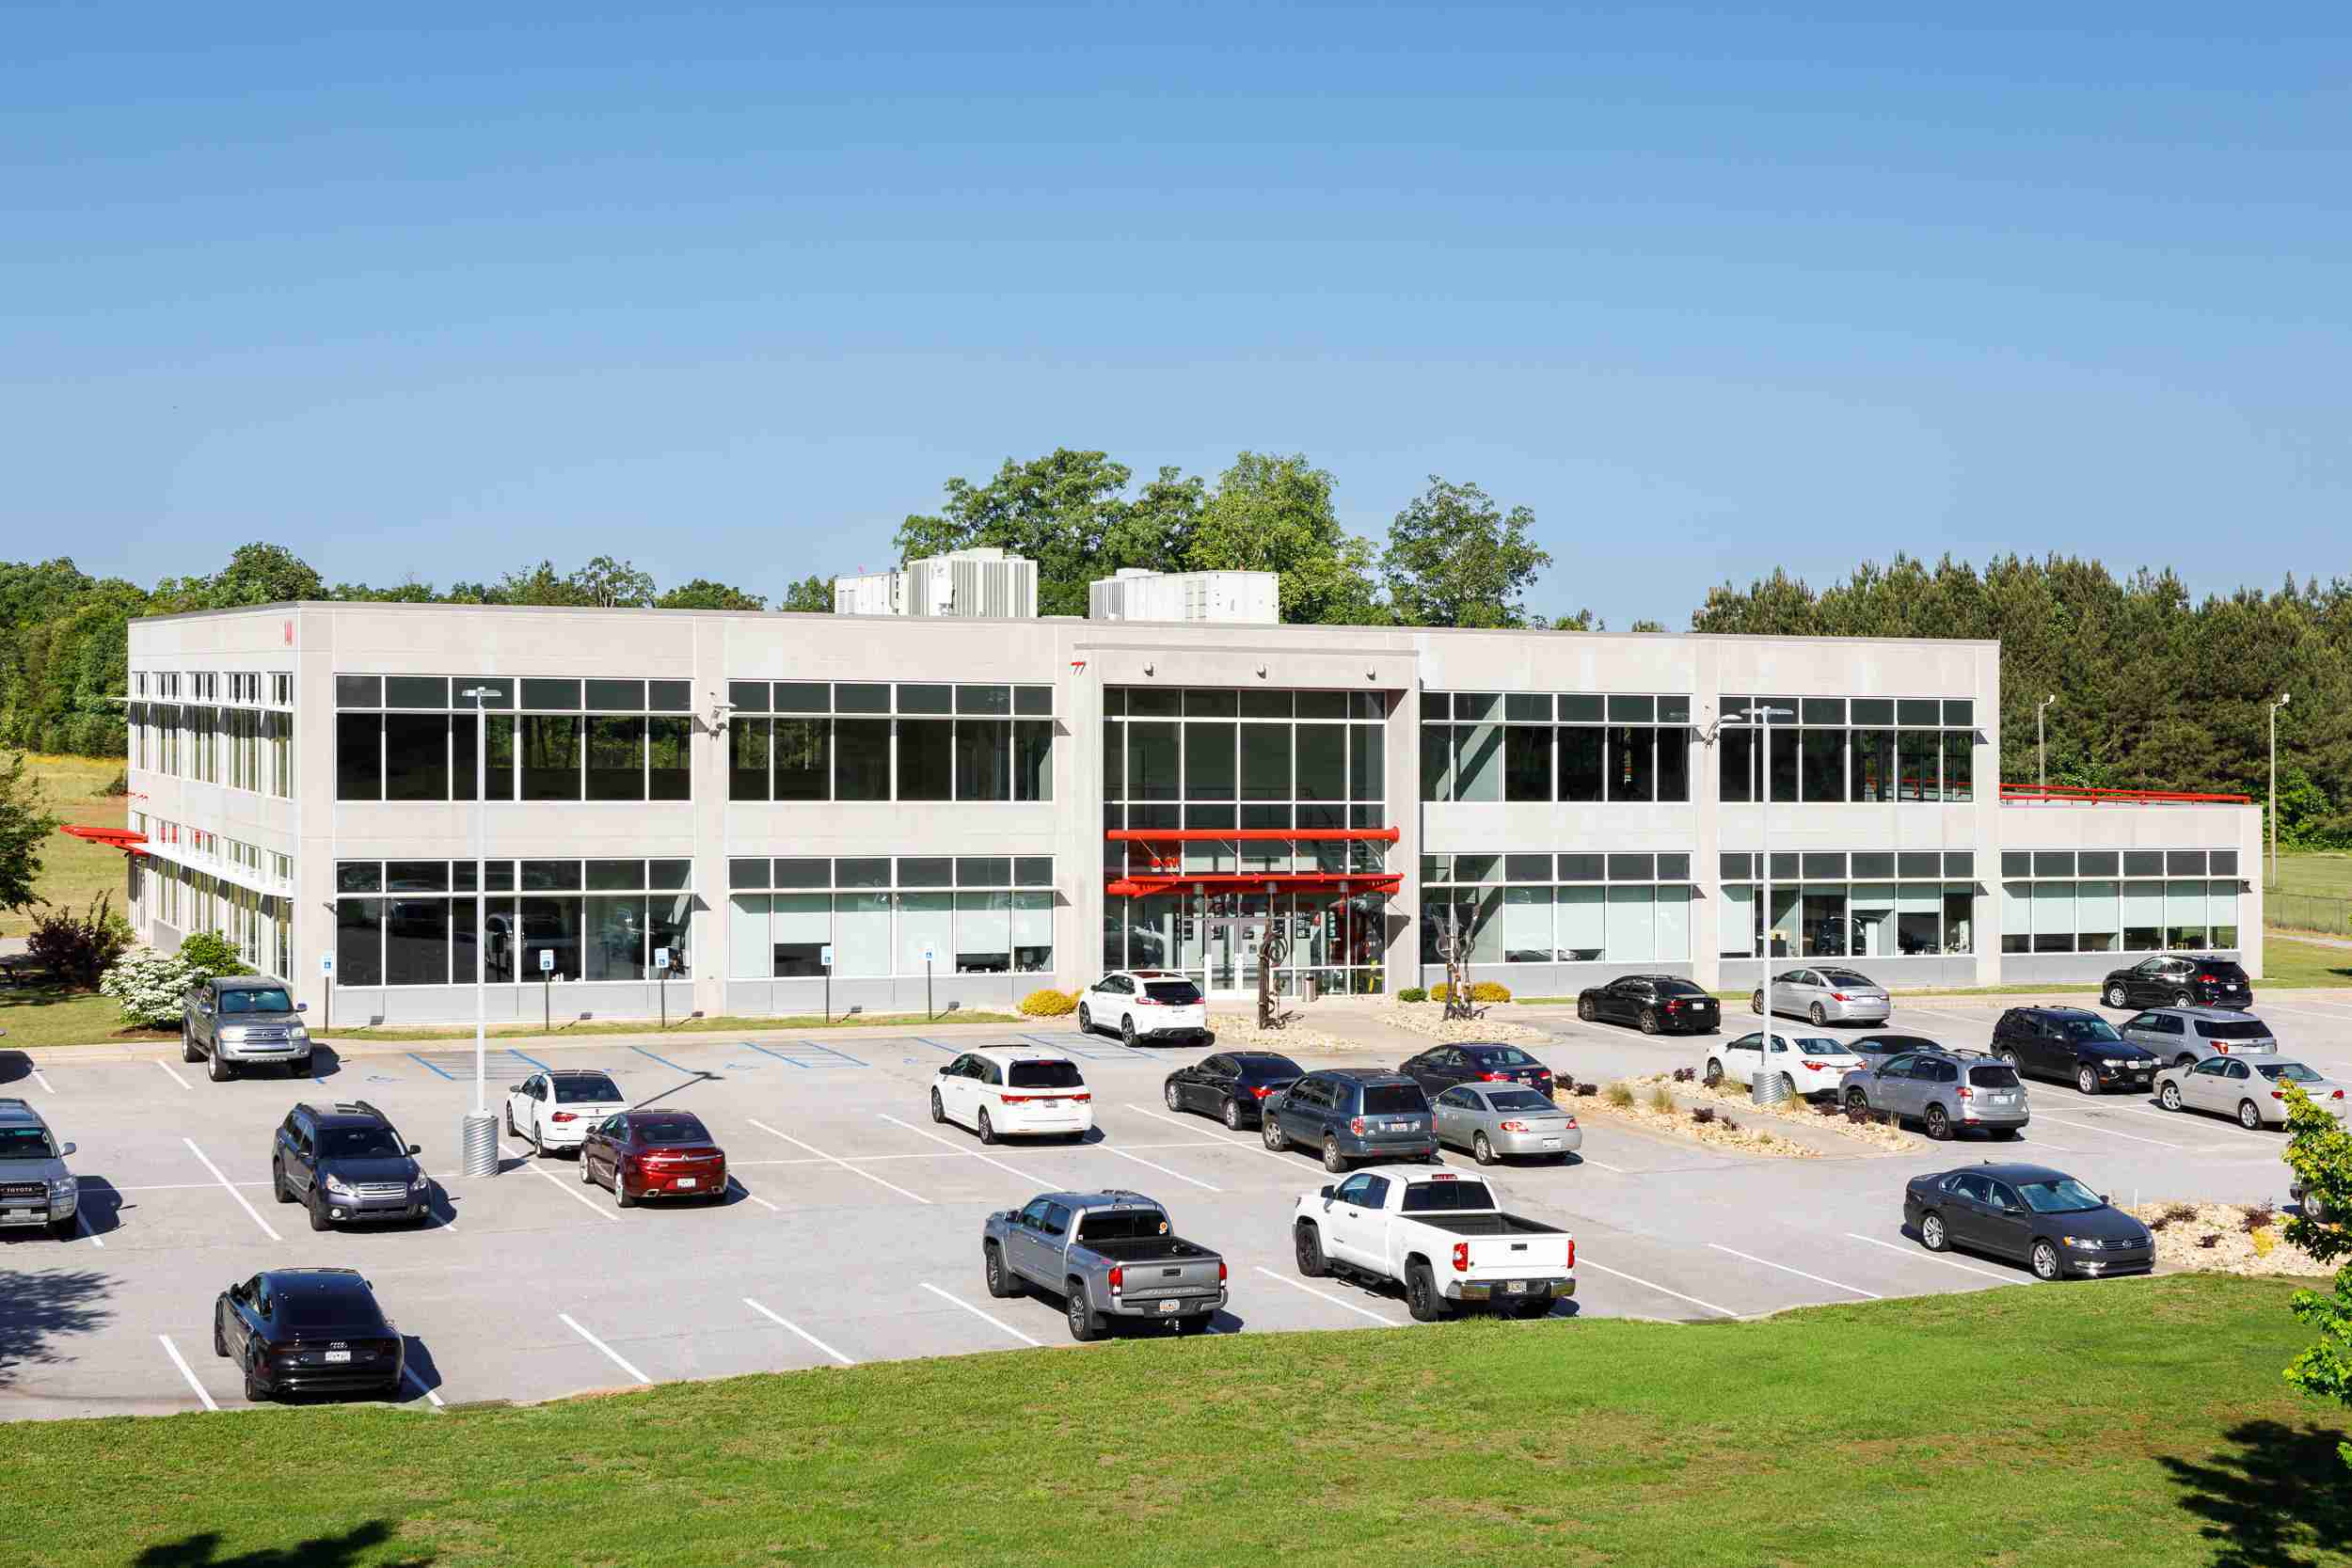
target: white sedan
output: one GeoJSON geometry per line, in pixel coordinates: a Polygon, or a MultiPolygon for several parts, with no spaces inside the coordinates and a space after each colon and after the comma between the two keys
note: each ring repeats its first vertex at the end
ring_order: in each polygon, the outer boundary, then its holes
{"type": "MultiPolygon", "coordinates": [[[[1772,1037],[1770,1060],[1791,1094],[1809,1100],[1837,1094],[1844,1072],[1862,1067],[1865,1061],[1844,1040],[1823,1036],[1788,1037],[1776,1034],[1772,1037]]],[[[1761,1062],[1763,1036],[1759,1030],[1717,1046],[1708,1057],[1702,1077],[1709,1085],[1727,1080],[1736,1084],[1752,1083],[1761,1062]]]]}
{"type": "Polygon", "coordinates": [[[1160,971],[1111,972],[1088,989],[1079,1005],[1076,1019],[1083,1033],[1106,1029],[1119,1035],[1129,1047],[1148,1039],[1178,1039],[1194,1043],[1208,1043],[1207,1002],[1198,984],[1186,974],[1160,971]]]}
{"type": "Polygon", "coordinates": [[[1002,1136],[1057,1135],[1081,1139],[1093,1126],[1090,1092],[1075,1064],[1067,1057],[1031,1050],[994,1048],[967,1052],[938,1070],[930,1096],[931,1120],[971,1127],[983,1144],[993,1144],[1002,1136]]]}
{"type": "Polygon", "coordinates": [[[2344,1087],[2328,1080],[2302,1063],[2265,1056],[2233,1055],[2214,1055],[2188,1067],[2165,1069],[2156,1075],[2158,1101],[2169,1111],[2198,1110],[2234,1117],[2249,1131],[2284,1122],[2288,1115],[2282,1088],[2290,1083],[2299,1085],[2309,1098],[2342,1116],[2347,1105],[2344,1087]]]}
{"type": "Polygon", "coordinates": [[[577,1151],[593,1125],[629,1107],[612,1080],[604,1072],[579,1069],[537,1071],[509,1090],[505,1104],[505,1132],[530,1144],[535,1155],[543,1158],[551,1149],[569,1148],[577,1151]]]}

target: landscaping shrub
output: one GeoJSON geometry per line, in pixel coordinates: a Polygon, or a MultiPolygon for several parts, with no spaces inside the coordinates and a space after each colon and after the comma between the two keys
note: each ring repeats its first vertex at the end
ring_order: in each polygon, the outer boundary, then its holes
{"type": "Polygon", "coordinates": [[[243,962],[233,945],[219,932],[196,932],[186,936],[179,950],[179,957],[207,977],[254,974],[256,971],[243,962]]]}
{"type": "Polygon", "coordinates": [[[1572,1092],[1579,1097],[1593,1097],[1599,1093],[1599,1087],[1597,1084],[1579,1082],[1572,1085],[1572,1092]]]}
{"type": "Polygon", "coordinates": [[[101,894],[79,916],[68,909],[44,909],[37,917],[27,943],[30,956],[60,984],[85,990],[97,988],[104,972],[131,946],[135,934],[128,922],[111,910],[111,895],[101,894]]]}
{"type": "Polygon", "coordinates": [[[1631,1086],[1623,1081],[1609,1085],[1606,1095],[1609,1104],[1619,1109],[1631,1109],[1635,1103],[1635,1095],[1631,1086]]]}
{"type": "Polygon", "coordinates": [[[2265,1202],[2250,1209],[2242,1219],[2243,1229],[2251,1237],[2274,1226],[2277,1220],[2277,1210],[2274,1203],[2265,1202]]]}
{"type": "Polygon", "coordinates": [[[1694,1122],[1701,1125],[1706,1125],[1714,1121],[1717,1114],[1713,1108],[1701,1106],[1692,1110],[1691,1114],[1694,1122]]]}
{"type": "Polygon", "coordinates": [[[1076,992],[1067,993],[1048,988],[1032,991],[1018,1004],[1018,1011],[1026,1017],[1054,1017],[1069,1015],[1077,1007],[1076,992]]]}
{"type": "Polygon", "coordinates": [[[1677,1107],[1672,1095],[1663,1085],[1653,1086],[1649,1101],[1650,1108],[1661,1114],[1669,1116],[1673,1115],[1677,1107]]]}
{"type": "Polygon", "coordinates": [[[1677,1083],[1686,1083],[1694,1081],[1697,1069],[1686,1067],[1675,1069],[1673,1073],[1673,1081],[1677,1083]]]}
{"type": "Polygon", "coordinates": [[[1487,1003],[1506,1003],[1512,1000],[1512,994],[1507,987],[1498,982],[1481,981],[1473,984],[1470,989],[1470,997],[1473,1002],[1487,1003]]]}
{"type": "Polygon", "coordinates": [[[1740,1129],[1740,1124],[1727,1113],[1723,1113],[1719,1118],[1722,1126],[1727,1131],[1737,1132],[1740,1129]]]}
{"type": "Polygon", "coordinates": [[[1397,993],[1397,998],[1400,1003],[1421,1003],[1430,999],[1430,992],[1426,988],[1413,987],[1404,989],[1397,993]]]}
{"type": "Polygon", "coordinates": [[[2210,1232],[2199,1238],[2198,1244],[2201,1248],[2211,1249],[2217,1247],[2221,1238],[2219,1232],[2210,1232]]]}
{"type": "Polygon", "coordinates": [[[2278,1244],[2279,1237],[2276,1231],[2266,1227],[2250,1230],[2249,1235],[2251,1246],[2257,1259],[2266,1258],[2278,1244]]]}
{"type": "Polygon", "coordinates": [[[151,1028],[174,1028],[182,1022],[183,994],[208,977],[201,971],[177,955],[144,949],[126,955],[104,973],[97,987],[100,992],[118,1001],[127,1023],[151,1028]]]}
{"type": "Polygon", "coordinates": [[[113,798],[124,798],[130,794],[126,769],[119,769],[114,780],[99,792],[102,796],[113,798]]]}

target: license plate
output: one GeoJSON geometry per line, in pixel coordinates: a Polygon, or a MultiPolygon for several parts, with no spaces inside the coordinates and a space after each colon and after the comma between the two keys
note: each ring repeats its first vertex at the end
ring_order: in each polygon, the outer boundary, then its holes
{"type": "Polygon", "coordinates": [[[342,1351],[328,1351],[325,1353],[325,1361],[329,1364],[347,1363],[351,1361],[353,1353],[347,1350],[342,1351]]]}
{"type": "Polygon", "coordinates": [[[1558,1137],[1548,1137],[1543,1140],[1543,1147],[1549,1148],[1557,1148],[1561,1147],[1563,1140],[1558,1137]]]}
{"type": "Polygon", "coordinates": [[[1179,1310],[1182,1304],[1178,1299],[1162,1300],[1158,1305],[1158,1310],[1163,1313],[1173,1313],[1179,1310]]]}
{"type": "Polygon", "coordinates": [[[1504,1289],[1505,1293],[1514,1294],[1521,1294],[1527,1291],[1527,1280],[1515,1280],[1506,1282],[1504,1289]]]}
{"type": "Polygon", "coordinates": [[[680,1188],[692,1188],[698,1185],[698,1178],[676,1178],[675,1184],[680,1188]]]}

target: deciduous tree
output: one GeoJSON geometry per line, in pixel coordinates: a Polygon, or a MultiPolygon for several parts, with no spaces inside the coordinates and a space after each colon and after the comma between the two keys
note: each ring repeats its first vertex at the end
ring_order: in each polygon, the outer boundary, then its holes
{"type": "Polygon", "coordinates": [[[1427,489],[1395,515],[1381,562],[1391,609],[1402,623],[1422,626],[1484,627],[1525,626],[1524,592],[1552,558],[1532,541],[1535,515],[1526,506],[1515,506],[1507,515],[1475,484],[1455,484],[1432,474],[1427,489]]]}

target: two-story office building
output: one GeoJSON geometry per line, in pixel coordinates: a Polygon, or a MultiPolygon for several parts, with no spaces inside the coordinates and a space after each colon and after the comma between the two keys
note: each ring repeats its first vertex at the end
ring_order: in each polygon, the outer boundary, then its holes
{"type": "Polygon", "coordinates": [[[1997,777],[2000,659],[1995,643],[306,602],[138,621],[131,628],[132,915],[158,945],[211,927],[342,1022],[469,1021],[479,987],[492,1019],[782,1014],[1006,1006],[1038,986],[1073,987],[1113,966],[1183,968],[1213,992],[1247,991],[1269,940],[1289,992],[1380,993],[1437,979],[1443,933],[1467,942],[1473,975],[1549,996],[1632,970],[1744,989],[1763,971],[1836,958],[1893,986],[2090,981],[2142,949],[2232,950],[2261,973],[2256,807],[2217,801],[2005,796],[1997,777]]]}

